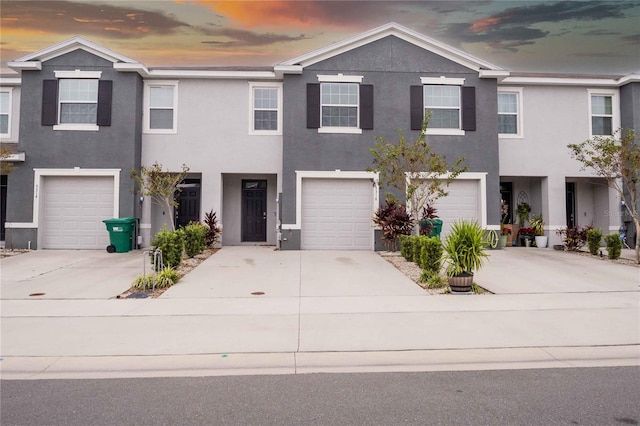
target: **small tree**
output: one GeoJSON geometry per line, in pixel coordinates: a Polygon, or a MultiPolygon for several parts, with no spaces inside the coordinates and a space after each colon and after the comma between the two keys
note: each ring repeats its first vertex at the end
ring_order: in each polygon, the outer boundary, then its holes
{"type": "Polygon", "coordinates": [[[189,170],[187,166],[183,164],[181,172],[172,172],[163,170],[163,166],[156,161],[151,167],[142,166],[139,172],[132,169],[130,172],[131,177],[135,180],[141,195],[149,197],[168,212],[171,230],[175,230],[174,221],[174,209],[178,204],[175,198],[176,193],[180,192],[179,184],[184,180],[189,170]]]}
{"type": "Polygon", "coordinates": [[[465,158],[459,158],[449,166],[441,155],[432,151],[432,146],[426,143],[425,137],[430,115],[428,113],[423,121],[420,134],[416,141],[412,143],[406,141],[402,129],[398,129],[398,143],[392,143],[381,137],[376,137],[376,144],[369,149],[374,158],[372,170],[380,173],[380,184],[393,187],[405,193],[407,202],[411,207],[410,211],[416,224],[419,219],[418,215],[426,205],[432,203],[439,198],[448,195],[447,187],[458,175],[467,169],[461,165],[465,158]]]}
{"type": "Polygon", "coordinates": [[[608,186],[614,189],[619,195],[623,201],[624,206],[634,222],[636,238],[635,245],[636,262],[640,264],[640,231],[639,208],[638,204],[640,193],[640,146],[636,142],[636,136],[633,130],[627,129],[622,138],[618,139],[622,131],[618,130],[611,136],[597,136],[581,143],[568,145],[573,157],[583,164],[583,170],[588,168],[607,181],[608,186]]]}

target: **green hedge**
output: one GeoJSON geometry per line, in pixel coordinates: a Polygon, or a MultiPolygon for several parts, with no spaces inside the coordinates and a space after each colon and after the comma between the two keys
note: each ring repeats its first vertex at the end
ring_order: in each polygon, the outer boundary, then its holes
{"type": "Polygon", "coordinates": [[[597,228],[593,228],[588,230],[586,235],[589,252],[593,255],[597,255],[600,248],[600,243],[602,239],[603,235],[601,229],[597,228]]]}
{"type": "Polygon", "coordinates": [[[184,237],[186,255],[191,258],[202,252],[206,245],[206,240],[208,228],[201,224],[196,222],[191,222],[186,227],[182,228],[185,238],[184,237]]]}
{"type": "Polygon", "coordinates": [[[440,272],[443,250],[442,243],[438,237],[432,237],[413,235],[410,236],[400,235],[400,247],[401,255],[408,261],[414,262],[430,275],[437,274],[440,272]]]}
{"type": "Polygon", "coordinates": [[[164,266],[176,268],[180,265],[184,250],[184,233],[181,229],[174,231],[169,231],[164,229],[155,235],[151,243],[153,247],[158,248],[162,251],[162,255],[164,266]]]}
{"type": "Polygon", "coordinates": [[[605,240],[607,245],[608,257],[610,259],[617,259],[620,257],[622,248],[622,241],[618,233],[613,233],[605,236],[605,240]]]}

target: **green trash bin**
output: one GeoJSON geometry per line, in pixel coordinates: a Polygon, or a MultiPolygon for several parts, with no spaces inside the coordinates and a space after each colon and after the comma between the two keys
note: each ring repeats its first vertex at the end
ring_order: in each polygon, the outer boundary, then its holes
{"type": "Polygon", "coordinates": [[[106,248],[109,253],[117,252],[118,253],[123,253],[128,252],[131,250],[133,243],[133,236],[135,227],[136,219],[132,217],[126,217],[124,218],[116,218],[103,220],[109,233],[110,245],[106,248]]]}

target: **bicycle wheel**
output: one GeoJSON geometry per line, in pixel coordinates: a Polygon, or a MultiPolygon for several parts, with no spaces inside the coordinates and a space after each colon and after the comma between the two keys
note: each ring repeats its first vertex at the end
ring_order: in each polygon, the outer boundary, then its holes
{"type": "Polygon", "coordinates": [[[494,230],[489,230],[488,233],[490,247],[494,249],[498,247],[499,241],[499,237],[498,232],[494,230]]]}

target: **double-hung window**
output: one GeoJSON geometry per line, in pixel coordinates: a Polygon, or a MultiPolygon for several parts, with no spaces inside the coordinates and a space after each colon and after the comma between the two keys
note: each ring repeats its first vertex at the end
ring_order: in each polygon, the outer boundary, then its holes
{"type": "Polygon", "coordinates": [[[261,135],[269,135],[267,134],[277,135],[281,134],[282,120],[281,114],[282,94],[282,87],[281,83],[250,83],[251,101],[250,134],[261,135]]]}
{"type": "Polygon", "coordinates": [[[466,130],[471,131],[475,130],[475,87],[464,86],[464,78],[430,77],[421,77],[422,86],[411,86],[410,96],[411,112],[411,130],[420,130],[425,117],[429,116],[427,134],[440,135],[464,135],[466,130]]]}
{"type": "Polygon", "coordinates": [[[10,112],[11,108],[11,89],[6,89],[2,88],[4,89],[0,89],[0,137],[10,137],[10,132],[11,116],[10,112]]]}
{"type": "Polygon", "coordinates": [[[438,85],[424,85],[424,102],[425,114],[431,111],[430,124],[430,128],[441,129],[460,129],[461,113],[460,86],[438,85]]]}
{"type": "Polygon", "coordinates": [[[363,76],[351,76],[339,74],[337,75],[318,75],[319,84],[307,84],[307,128],[317,128],[319,133],[346,133],[361,134],[363,129],[373,129],[373,85],[362,84],[363,76]]]}
{"type": "Polygon", "coordinates": [[[613,131],[613,118],[612,97],[604,95],[591,95],[591,121],[592,135],[611,135],[613,131]]]}
{"type": "Polygon", "coordinates": [[[611,136],[620,126],[620,116],[618,100],[618,94],[617,90],[607,90],[603,89],[594,90],[588,89],[589,101],[590,123],[590,136],[611,136]]]}
{"type": "Polygon", "coordinates": [[[59,82],[59,124],[97,124],[98,79],[61,79],[59,82]]]}
{"type": "Polygon", "coordinates": [[[42,117],[42,125],[53,126],[53,130],[72,130],[97,131],[100,126],[111,126],[112,80],[101,80],[101,71],[84,71],[80,70],[64,71],[54,71],[56,80],[43,80],[42,117]]]}
{"type": "Polygon", "coordinates": [[[144,121],[146,133],[177,133],[177,101],[178,81],[163,81],[159,82],[149,81],[145,83],[145,119],[144,121]]]}
{"type": "Polygon", "coordinates": [[[358,128],[358,112],[359,102],[358,98],[359,84],[355,83],[321,83],[321,127],[358,128]]]}
{"type": "Polygon", "coordinates": [[[522,88],[500,88],[498,91],[498,132],[500,137],[511,138],[518,138],[522,137],[522,109],[521,105],[522,97],[522,88]]]}

